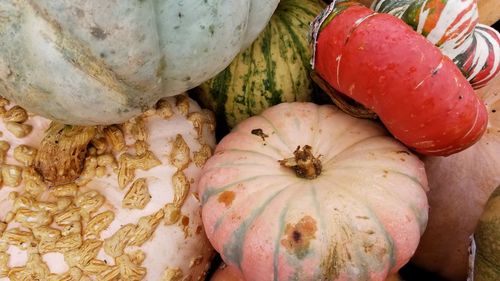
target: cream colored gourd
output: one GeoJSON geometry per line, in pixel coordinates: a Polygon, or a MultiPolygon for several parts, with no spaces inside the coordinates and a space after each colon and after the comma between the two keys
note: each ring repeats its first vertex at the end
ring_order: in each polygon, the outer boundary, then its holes
{"type": "Polygon", "coordinates": [[[203,222],[208,237],[227,265],[239,268],[246,281],[280,281],[355,280],[384,281],[388,275],[395,273],[410,259],[426,226],[428,208],[426,195],[427,181],[423,163],[405,147],[387,134],[385,130],[374,122],[349,116],[335,107],[295,102],[276,105],[242,122],[220,141],[213,155],[204,166],[198,185],[202,207],[203,222]]]}
{"type": "Polygon", "coordinates": [[[201,167],[210,154],[215,143],[213,117],[184,95],[163,99],[155,109],[123,124],[97,128],[87,151],[82,173],[74,182],[64,185],[48,187],[34,168],[34,151],[39,145],[50,123],[47,119],[32,115],[24,124],[32,125],[32,132],[24,138],[14,137],[2,123],[1,151],[3,186],[0,191],[0,280],[171,280],[203,280],[214,252],[204,233],[200,213],[200,204],[192,187],[197,182],[201,167]]]}
{"type": "Polygon", "coordinates": [[[24,0],[20,1],[2,0],[0,6],[0,95],[7,97],[31,111],[66,124],[79,124],[86,125],[119,123],[139,114],[156,103],[161,97],[172,96],[194,87],[222,71],[240,51],[250,45],[267,23],[280,0],[235,0],[231,1],[165,0],[144,1],[140,0],[107,1],[95,0],[24,0]]]}
{"type": "Polygon", "coordinates": [[[484,88],[479,90],[478,93],[486,105],[489,115],[489,123],[485,134],[476,144],[461,152],[447,157],[428,157],[424,159],[429,180],[430,191],[428,195],[430,208],[428,225],[413,259],[414,263],[428,270],[433,271],[450,280],[461,281],[467,279],[469,248],[469,238],[473,233],[479,218],[490,195],[500,183],[500,110],[500,75],[484,88]]]}

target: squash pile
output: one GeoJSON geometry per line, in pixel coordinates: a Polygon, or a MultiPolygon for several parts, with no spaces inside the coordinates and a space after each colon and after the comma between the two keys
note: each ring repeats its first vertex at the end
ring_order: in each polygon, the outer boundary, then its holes
{"type": "Polygon", "coordinates": [[[500,277],[500,204],[500,33],[478,22],[478,10],[492,2],[472,0],[236,0],[228,1],[208,0],[98,1],[0,0],[0,281],[204,281],[345,281],[422,281],[405,269],[428,272],[450,281],[497,281],[500,277]]]}

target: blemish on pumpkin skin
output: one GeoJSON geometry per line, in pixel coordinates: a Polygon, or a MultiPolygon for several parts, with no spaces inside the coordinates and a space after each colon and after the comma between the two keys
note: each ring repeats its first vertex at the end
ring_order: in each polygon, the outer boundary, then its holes
{"type": "Polygon", "coordinates": [[[107,35],[105,31],[101,28],[97,26],[91,28],[91,35],[100,40],[102,40],[106,39],[107,35]]]}
{"type": "Polygon", "coordinates": [[[77,17],[82,18],[86,15],[85,14],[84,10],[80,9],[81,8],[77,8],[75,9],[77,17]]]}
{"type": "Polygon", "coordinates": [[[235,198],[235,193],[232,191],[225,191],[221,193],[218,198],[218,202],[223,204],[226,206],[224,207],[229,207],[232,203],[235,198]]]}
{"type": "Polygon", "coordinates": [[[189,221],[189,217],[185,216],[183,216],[181,220],[182,225],[184,226],[188,226],[190,219],[189,221]]]}
{"type": "Polygon", "coordinates": [[[363,244],[364,252],[367,253],[371,252],[374,246],[373,244],[365,243],[363,244]]]}
{"type": "Polygon", "coordinates": [[[203,226],[202,225],[198,225],[195,231],[195,232],[197,235],[201,234],[203,230],[203,226]]]}
{"type": "Polygon", "coordinates": [[[301,220],[294,225],[289,223],[286,225],[284,233],[285,237],[281,241],[281,245],[286,248],[288,252],[294,254],[297,258],[301,259],[305,257],[309,249],[310,241],[316,238],[315,234],[317,231],[316,221],[310,216],[304,216],[301,220]]]}
{"type": "Polygon", "coordinates": [[[253,129],[251,132],[251,134],[258,136],[260,136],[261,137],[264,142],[265,140],[265,138],[269,137],[268,135],[264,133],[262,129],[258,128],[257,129],[253,129]]]}

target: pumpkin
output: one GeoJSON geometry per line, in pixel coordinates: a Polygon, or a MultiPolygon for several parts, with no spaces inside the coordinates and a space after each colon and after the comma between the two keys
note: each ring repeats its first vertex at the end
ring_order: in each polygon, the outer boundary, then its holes
{"type": "Polygon", "coordinates": [[[478,9],[477,0],[430,0],[418,1],[376,0],[372,5],[375,11],[392,14],[402,19],[416,31],[423,35],[434,44],[460,68],[475,89],[483,87],[500,71],[500,33],[491,27],[483,24],[478,24],[478,9]]]}
{"type": "MultiPolygon", "coordinates": [[[[328,91],[333,88],[367,108],[366,117],[378,117],[395,137],[412,149],[422,154],[437,155],[449,155],[465,149],[477,141],[485,131],[487,122],[487,115],[485,107],[479,99],[470,85],[450,59],[443,55],[440,50],[414,31],[398,18],[387,14],[377,14],[357,2],[347,2],[332,3],[314,22],[313,35],[315,45],[314,70],[317,75],[317,81],[328,91]],[[376,116],[369,116],[371,111],[376,116]]],[[[350,107],[347,103],[346,110],[350,107]]]]}
{"type": "MultiPolygon", "coordinates": [[[[23,123],[32,127],[32,132],[24,138],[14,137],[2,123],[1,157],[3,186],[0,191],[0,280],[23,280],[175,280],[186,279],[199,280],[204,277],[214,252],[203,231],[200,204],[192,189],[197,180],[203,163],[210,155],[215,142],[214,138],[212,118],[195,103],[184,96],[161,99],[155,109],[119,125],[97,127],[86,154],[82,173],[74,182],[49,187],[34,165],[38,147],[57,124],[37,115],[29,115],[29,119],[23,123]]],[[[9,113],[12,108],[4,114],[4,122],[9,113]]]]}
{"type": "Polygon", "coordinates": [[[500,280],[500,251],[498,250],[500,246],[500,186],[495,189],[495,190],[487,202],[485,209],[480,218],[474,234],[474,239],[476,247],[474,262],[473,281],[487,281],[500,280]]]}
{"type": "Polygon", "coordinates": [[[467,275],[469,238],[473,233],[488,197],[500,183],[500,159],[499,155],[500,147],[500,77],[497,76],[489,85],[478,91],[478,95],[485,101],[489,114],[489,123],[486,133],[480,141],[471,147],[459,153],[446,157],[426,157],[424,160],[429,181],[430,191],[428,195],[430,208],[428,225],[413,259],[414,263],[430,271],[436,272],[450,280],[465,280],[467,275]]]}
{"type": "Polygon", "coordinates": [[[200,84],[223,70],[240,51],[249,46],[268,22],[280,0],[202,1],[193,0],[141,1],[113,1],[85,0],[69,1],[31,0],[21,1],[5,0],[0,3],[2,13],[0,27],[0,91],[2,96],[9,98],[30,111],[63,123],[86,125],[121,123],[153,106],[160,98],[179,94],[200,84]]]}
{"type": "MultiPolygon", "coordinates": [[[[245,281],[241,275],[241,273],[234,267],[227,266],[223,263],[217,270],[214,274],[210,280],[211,281],[245,281]]],[[[401,281],[398,274],[394,274],[390,276],[384,281],[401,281]]]]}
{"type": "Polygon", "coordinates": [[[382,280],[403,266],[413,254],[427,221],[426,176],[422,162],[397,141],[386,135],[386,131],[373,121],[351,117],[332,106],[295,102],[276,105],[242,122],[220,141],[213,155],[204,166],[198,186],[202,207],[202,218],[208,238],[227,265],[239,268],[246,281],[289,280],[382,280]]]}
{"type": "Polygon", "coordinates": [[[283,102],[310,101],[313,90],[313,84],[310,80],[310,63],[311,53],[308,40],[309,25],[325,6],[320,0],[281,0],[269,23],[264,30],[249,48],[240,53],[226,69],[210,80],[202,84],[198,92],[203,105],[216,112],[219,120],[225,120],[230,127],[253,115],[258,114],[268,107],[283,102]]]}
{"type": "Polygon", "coordinates": [[[221,264],[217,270],[211,278],[210,281],[245,281],[240,272],[239,272],[237,268],[228,266],[224,264],[221,264]]]}

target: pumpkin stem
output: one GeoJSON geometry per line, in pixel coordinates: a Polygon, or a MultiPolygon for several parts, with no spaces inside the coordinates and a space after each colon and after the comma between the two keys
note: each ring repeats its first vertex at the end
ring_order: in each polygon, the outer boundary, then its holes
{"type": "Polygon", "coordinates": [[[294,157],[284,159],[279,161],[280,165],[288,168],[292,168],[295,172],[298,177],[309,179],[313,179],[317,177],[321,174],[322,166],[319,156],[315,158],[312,152],[312,147],[306,144],[302,149],[299,145],[294,152],[294,157]]]}
{"type": "Polygon", "coordinates": [[[377,119],[378,117],[375,113],[349,97],[337,91],[326,82],[319,74],[314,71],[312,71],[310,75],[312,80],[326,93],[328,94],[334,104],[340,109],[344,112],[354,117],[360,118],[373,119],[377,119]]]}
{"type": "Polygon", "coordinates": [[[52,185],[57,185],[69,183],[78,178],[83,168],[83,164],[87,151],[87,147],[89,143],[96,134],[96,127],[92,126],[73,126],[52,122],[42,141],[35,160],[35,168],[43,177],[45,181],[52,185]]]}

